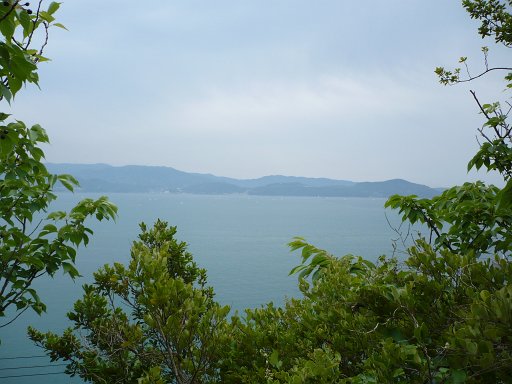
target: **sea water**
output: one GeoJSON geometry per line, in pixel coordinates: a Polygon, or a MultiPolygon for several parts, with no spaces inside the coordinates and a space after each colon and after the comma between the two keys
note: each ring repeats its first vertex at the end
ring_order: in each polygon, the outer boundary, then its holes
{"type": "MultiPolygon", "coordinates": [[[[26,329],[29,324],[42,331],[61,331],[69,325],[65,315],[80,296],[82,284],[92,281],[92,273],[106,263],[129,263],[130,247],[140,231],[139,224],[143,220],[149,227],[159,218],[178,228],[177,238],[188,243],[189,250],[200,267],[207,268],[209,285],[214,287],[217,301],[239,311],[263,305],[270,302],[281,306],[287,297],[298,297],[297,277],[288,275],[289,271],[301,262],[299,252],[291,253],[287,245],[295,235],[303,237],[309,242],[338,256],[350,253],[374,260],[382,254],[390,255],[397,250],[393,246],[401,220],[396,213],[384,209],[385,199],[360,198],[270,197],[242,195],[214,196],[160,193],[156,194],[109,194],[110,199],[119,207],[119,215],[115,222],[97,222],[90,220],[88,224],[94,231],[90,244],[78,251],[77,266],[83,277],[73,280],[59,273],[53,278],[42,277],[34,285],[47,305],[47,312],[41,316],[27,312],[9,326],[0,329],[0,382],[5,384],[46,383],[81,383],[79,379],[72,379],[61,373],[65,368],[55,363],[50,365],[48,357],[39,357],[45,353],[33,345],[26,336],[26,329]]],[[[82,198],[98,198],[99,194],[60,194],[52,210],[68,210],[82,198]]],[[[404,249],[399,241],[398,249],[404,249]]]]}

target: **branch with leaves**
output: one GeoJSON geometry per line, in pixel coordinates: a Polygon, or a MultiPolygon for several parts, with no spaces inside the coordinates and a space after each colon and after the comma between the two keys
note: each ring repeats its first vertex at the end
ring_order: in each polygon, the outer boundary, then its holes
{"type": "MultiPolygon", "coordinates": [[[[40,146],[49,142],[46,131],[37,124],[29,127],[20,120],[11,121],[9,114],[0,113],[0,328],[10,324],[29,308],[40,314],[46,309],[36,290],[32,288],[34,281],[45,275],[53,276],[59,269],[74,278],[80,275],[75,266],[76,250],[81,245],[87,245],[92,231],[86,225],[86,220],[91,216],[99,220],[115,218],[117,209],[106,197],[82,200],[69,212],[48,212],[49,204],[58,197],[54,192],[57,182],[72,192],[79,182],[70,175],[52,175],[44,165],[44,153],[40,146]]],[[[49,60],[42,54],[48,42],[48,31],[50,27],[66,28],[56,21],[54,15],[61,3],[53,2],[44,10],[42,0],[38,1],[34,12],[27,1],[23,3],[18,0],[0,2],[0,101],[11,102],[19,90],[28,83],[38,84],[38,63],[49,60]],[[35,40],[39,43],[39,47],[33,47],[35,40]]]]}
{"type": "Polygon", "coordinates": [[[3,38],[0,42],[0,100],[5,99],[10,103],[18,91],[27,83],[38,85],[39,79],[37,71],[37,64],[49,60],[42,55],[48,42],[48,32],[51,27],[66,28],[61,24],[55,21],[54,13],[60,8],[60,3],[52,2],[46,10],[42,10],[42,0],[38,1],[35,13],[29,7],[30,3],[24,3],[16,0],[0,2],[0,31],[3,38]],[[34,35],[39,32],[43,34],[41,39],[35,39],[34,35]],[[38,48],[32,46],[35,40],[40,41],[38,48]]]}

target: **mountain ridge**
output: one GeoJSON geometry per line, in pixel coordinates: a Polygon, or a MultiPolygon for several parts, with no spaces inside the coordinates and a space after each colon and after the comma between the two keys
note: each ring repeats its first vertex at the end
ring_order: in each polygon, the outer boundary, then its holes
{"type": "Polygon", "coordinates": [[[415,195],[423,197],[431,197],[440,193],[439,189],[401,179],[395,179],[372,182],[357,182],[325,178],[312,178],[295,176],[269,175],[254,179],[238,179],[207,174],[184,172],[171,167],[134,165],[114,166],[102,163],[93,164],[47,163],[46,166],[51,173],[64,173],[73,175],[80,183],[78,190],[85,192],[140,192],[159,192],[205,194],[217,195],[222,194],[238,194],[243,193],[251,195],[272,196],[308,196],[331,197],[388,197],[394,194],[415,195]]]}

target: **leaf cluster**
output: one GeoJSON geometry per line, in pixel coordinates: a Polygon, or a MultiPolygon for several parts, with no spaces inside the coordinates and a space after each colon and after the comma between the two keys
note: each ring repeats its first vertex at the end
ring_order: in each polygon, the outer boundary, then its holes
{"type": "Polygon", "coordinates": [[[512,1],[508,0],[504,1],[500,0],[463,0],[462,3],[472,19],[478,19],[481,23],[478,29],[478,32],[482,38],[489,37],[493,37],[496,43],[504,44],[506,46],[512,46],[512,17],[510,13],[510,10],[512,6],[512,1]]]}
{"type": "Polygon", "coordinates": [[[168,227],[167,222],[157,221],[150,230],[142,223],[140,240],[134,243],[131,250],[131,262],[126,268],[123,264],[106,265],[94,274],[94,284],[84,286],[84,297],[75,303],[74,310],[68,316],[75,326],[60,336],[52,333],[42,333],[31,328],[29,332],[31,339],[49,351],[53,360],[62,359],[68,362],[67,372],[94,383],[135,383],[139,382],[194,383],[218,382],[217,360],[223,349],[229,342],[229,332],[226,319],[230,307],[223,307],[214,301],[212,289],[206,286],[206,275],[204,270],[198,268],[187,251],[186,243],[175,240],[176,227],[168,227]]]}
{"type": "Polygon", "coordinates": [[[429,242],[433,244],[436,250],[446,248],[455,253],[461,254],[472,253],[478,256],[498,253],[509,254],[511,250],[512,235],[510,233],[510,227],[512,220],[512,210],[508,207],[500,207],[498,203],[501,198],[501,190],[494,186],[478,182],[468,183],[445,190],[442,194],[431,199],[421,199],[414,196],[403,196],[395,195],[389,198],[385,206],[399,211],[403,221],[407,221],[413,224],[420,223],[427,227],[430,233],[429,242]]]}
{"type": "Polygon", "coordinates": [[[330,259],[319,278],[311,285],[302,283],[304,299],[291,299],[283,309],[272,306],[246,311],[245,317],[234,322],[238,329],[229,354],[222,362],[222,383],[381,383],[385,382],[428,383],[506,383],[512,370],[510,363],[512,304],[508,282],[512,274],[512,266],[503,258],[479,259],[473,255],[455,254],[446,249],[436,252],[426,241],[419,241],[410,250],[404,266],[399,266],[397,260],[382,257],[377,265],[353,256],[330,259]]]}
{"type": "Polygon", "coordinates": [[[45,155],[39,145],[48,142],[48,135],[38,124],[29,128],[22,122],[18,121],[0,126],[0,161],[0,317],[5,317],[7,308],[12,306],[16,308],[14,317],[30,307],[38,313],[45,311],[45,306],[31,285],[34,280],[46,274],[52,276],[60,269],[73,278],[80,275],[74,266],[77,247],[81,244],[87,245],[92,230],[85,226],[86,217],[95,216],[98,220],[114,218],[118,209],[104,197],[94,200],[85,198],[69,212],[48,212],[50,203],[57,197],[53,191],[56,183],[60,183],[71,191],[79,184],[71,175],[51,175],[42,162],[45,155]]]}
{"type": "Polygon", "coordinates": [[[0,3],[0,31],[2,38],[0,42],[0,100],[4,99],[10,102],[24,84],[29,83],[38,84],[39,78],[37,71],[37,64],[48,60],[43,54],[48,41],[50,27],[66,28],[61,24],[55,21],[54,13],[60,8],[60,3],[51,2],[46,10],[41,9],[42,1],[38,3],[36,11],[29,9],[29,3],[23,3],[19,0],[11,0],[0,3]],[[34,47],[35,42],[39,45],[34,47]]]}

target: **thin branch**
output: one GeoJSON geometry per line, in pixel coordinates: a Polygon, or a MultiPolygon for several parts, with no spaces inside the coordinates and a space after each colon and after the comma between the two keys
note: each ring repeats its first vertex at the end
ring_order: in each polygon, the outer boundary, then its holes
{"type": "Polygon", "coordinates": [[[22,43],[21,43],[16,39],[13,37],[12,36],[12,40],[19,48],[24,49],[25,49],[25,48],[22,43]]]}
{"type": "MultiPolygon", "coordinates": [[[[478,131],[481,135],[483,137],[490,143],[492,143],[492,141],[484,132],[482,128],[479,128],[477,129],[478,131]]],[[[478,143],[478,140],[477,141],[478,143]]]]}
{"type": "Polygon", "coordinates": [[[405,236],[403,234],[401,229],[404,222],[401,222],[398,227],[394,227],[391,223],[388,217],[386,211],[384,214],[388,225],[391,230],[396,233],[398,237],[395,239],[391,239],[393,248],[394,248],[393,253],[393,257],[397,251],[397,249],[399,253],[404,253],[405,251],[408,247],[406,243],[410,236],[411,237],[412,237],[410,231],[411,233],[411,225],[409,224],[407,228],[407,232],[405,236]],[[403,249],[402,251],[399,250],[397,244],[400,239],[403,249]]]}
{"type": "Polygon", "coordinates": [[[492,67],[494,68],[489,68],[487,69],[483,72],[478,75],[471,77],[469,77],[468,79],[460,80],[455,81],[458,83],[463,83],[472,81],[479,78],[492,71],[499,70],[503,70],[512,71],[512,68],[510,67],[492,67]]]}
{"type": "Polygon", "coordinates": [[[464,66],[465,64],[466,71],[468,75],[468,78],[471,78],[471,73],[470,75],[469,67],[466,61],[464,61],[464,66]]]}
{"type": "MultiPolygon", "coordinates": [[[[431,231],[434,231],[438,238],[442,236],[439,230],[435,225],[434,221],[422,210],[420,210],[420,211],[423,216],[425,221],[429,227],[431,231]]],[[[444,240],[443,243],[453,254],[455,252],[448,241],[444,240]]]]}
{"type": "Polygon", "coordinates": [[[37,230],[43,221],[43,219],[40,219],[39,223],[36,226],[33,230],[28,236],[31,237],[32,237],[32,236],[37,230]]]}
{"type": "Polygon", "coordinates": [[[40,11],[41,5],[43,0],[40,0],[37,7],[36,16],[34,20],[33,21],[33,25],[32,30],[28,38],[27,42],[25,46],[25,51],[30,46],[32,39],[36,29],[36,26],[40,16],[40,11]]]}
{"type": "Polygon", "coordinates": [[[30,306],[26,306],[22,311],[18,313],[15,317],[8,322],[4,324],[0,325],[0,328],[2,328],[10,324],[20,317],[30,306]]]}
{"type": "Polygon", "coordinates": [[[29,277],[25,279],[24,286],[17,290],[17,293],[12,296],[13,292],[12,288],[11,286],[11,291],[7,296],[7,297],[11,296],[11,297],[6,303],[7,304],[2,304],[4,309],[14,304],[22,297],[23,297],[31,285],[34,279],[36,278],[38,271],[32,268],[27,271],[31,271],[29,277]]]}
{"type": "Polygon", "coordinates": [[[481,104],[479,100],[476,95],[476,92],[472,90],[470,90],[470,92],[475,100],[479,108],[484,116],[488,119],[490,119],[491,118],[485,110],[481,104]]]}
{"type": "MultiPolygon", "coordinates": [[[[491,119],[491,118],[488,113],[484,109],[476,95],[476,92],[472,90],[470,90],[470,94],[471,93],[479,108],[485,117],[489,120],[491,119]]],[[[493,127],[494,130],[497,136],[501,138],[501,136],[499,133],[499,132],[496,127],[493,127]]],[[[485,136],[488,141],[488,139],[484,134],[484,138],[485,136]]]]}
{"type": "Polygon", "coordinates": [[[48,43],[49,34],[48,33],[48,27],[49,29],[48,23],[44,22],[43,21],[43,25],[45,29],[45,40],[41,47],[39,51],[39,56],[42,56],[44,49],[48,43]]]}

